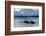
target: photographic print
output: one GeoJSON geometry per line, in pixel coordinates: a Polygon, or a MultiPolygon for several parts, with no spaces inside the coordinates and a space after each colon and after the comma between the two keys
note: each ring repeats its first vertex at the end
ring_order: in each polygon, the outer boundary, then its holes
{"type": "Polygon", "coordinates": [[[38,27],[39,25],[39,9],[36,8],[36,9],[29,8],[31,9],[27,8],[14,8],[14,27],[38,27]]]}
{"type": "Polygon", "coordinates": [[[12,35],[25,34],[29,34],[40,33],[44,33],[45,31],[45,16],[44,18],[45,14],[44,11],[45,13],[45,8],[44,10],[45,6],[44,8],[44,3],[40,3],[30,2],[26,2],[14,1],[5,1],[6,4],[4,5],[6,6],[5,9],[5,34],[8,35],[12,35]]]}

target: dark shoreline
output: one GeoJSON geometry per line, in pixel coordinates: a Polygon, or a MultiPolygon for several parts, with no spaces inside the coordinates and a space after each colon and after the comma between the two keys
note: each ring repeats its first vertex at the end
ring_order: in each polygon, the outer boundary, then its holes
{"type": "Polygon", "coordinates": [[[16,17],[40,17],[38,16],[13,16],[16,17]]]}

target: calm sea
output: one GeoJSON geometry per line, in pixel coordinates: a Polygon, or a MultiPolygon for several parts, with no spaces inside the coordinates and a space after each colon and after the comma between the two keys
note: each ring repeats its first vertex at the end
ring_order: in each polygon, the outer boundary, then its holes
{"type": "Polygon", "coordinates": [[[14,17],[14,27],[38,27],[39,25],[39,17],[14,17]],[[27,21],[31,21],[31,20],[35,22],[34,24],[28,23],[22,23],[26,20],[27,21]]]}

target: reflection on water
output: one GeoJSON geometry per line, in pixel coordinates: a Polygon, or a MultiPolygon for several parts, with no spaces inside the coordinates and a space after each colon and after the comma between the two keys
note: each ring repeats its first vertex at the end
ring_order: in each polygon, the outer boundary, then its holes
{"type": "Polygon", "coordinates": [[[14,27],[38,27],[39,25],[39,17],[14,17],[14,27]],[[25,19],[27,21],[31,21],[31,20],[35,22],[34,24],[28,23],[24,23],[25,19]]]}

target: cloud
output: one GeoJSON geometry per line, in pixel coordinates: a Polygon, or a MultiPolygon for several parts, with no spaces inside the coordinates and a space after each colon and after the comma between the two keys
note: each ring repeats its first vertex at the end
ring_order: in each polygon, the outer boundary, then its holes
{"type": "Polygon", "coordinates": [[[38,10],[34,9],[32,10],[36,11],[38,10]]]}
{"type": "Polygon", "coordinates": [[[39,13],[38,9],[16,9],[15,14],[14,12],[15,16],[38,16],[39,14],[39,13]]]}
{"type": "Polygon", "coordinates": [[[15,8],[14,10],[19,12],[21,9],[19,8],[15,8]]]}

